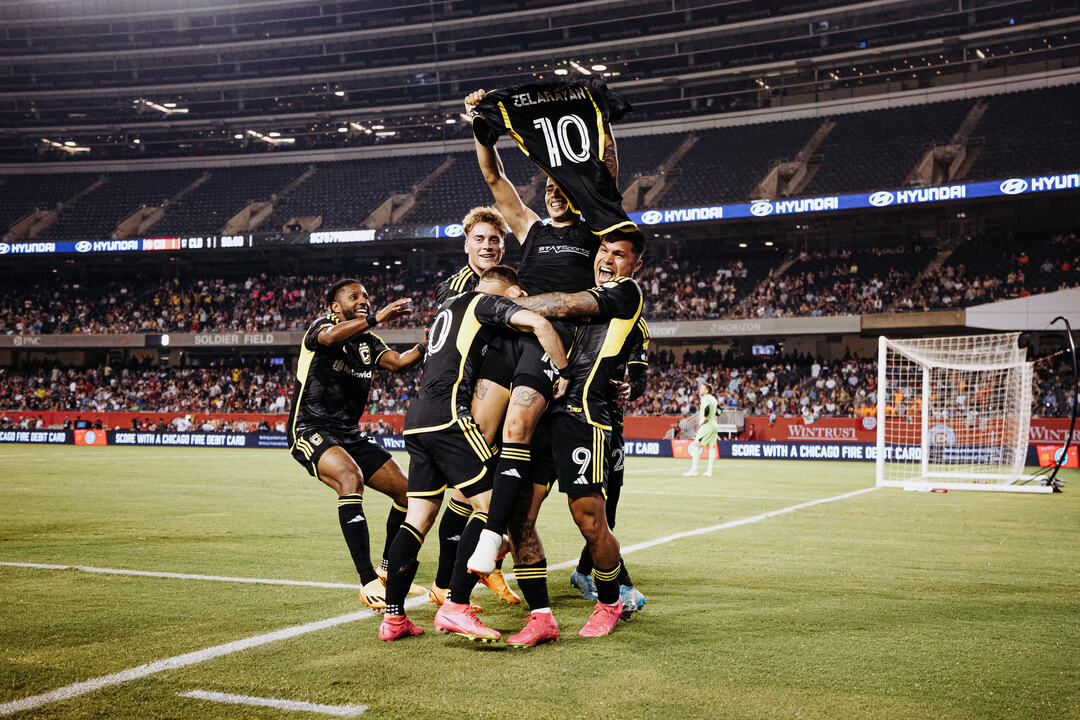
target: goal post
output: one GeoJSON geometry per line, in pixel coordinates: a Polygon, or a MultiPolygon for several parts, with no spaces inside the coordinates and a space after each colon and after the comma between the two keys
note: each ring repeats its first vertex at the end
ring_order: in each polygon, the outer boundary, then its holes
{"type": "Polygon", "coordinates": [[[1023,474],[1027,454],[1032,395],[1032,365],[1018,344],[1019,333],[1011,333],[895,340],[880,335],[878,351],[876,485],[917,490],[948,489],[1024,492],[1052,492],[1053,488],[1040,484],[1017,484],[1034,478],[1023,474]]]}

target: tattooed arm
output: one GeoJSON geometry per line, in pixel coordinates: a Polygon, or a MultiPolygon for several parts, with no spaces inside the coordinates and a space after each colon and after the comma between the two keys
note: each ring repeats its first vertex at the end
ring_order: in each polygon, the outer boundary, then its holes
{"type": "Polygon", "coordinates": [[[588,291],[572,293],[557,292],[514,299],[517,304],[544,317],[561,319],[597,316],[600,312],[600,306],[596,295],[588,291]]]}

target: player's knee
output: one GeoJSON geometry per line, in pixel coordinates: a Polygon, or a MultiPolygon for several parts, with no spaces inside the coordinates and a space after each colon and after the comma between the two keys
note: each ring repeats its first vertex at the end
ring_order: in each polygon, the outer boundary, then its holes
{"type": "Polygon", "coordinates": [[[359,493],[364,489],[364,480],[362,475],[357,469],[350,469],[339,473],[336,477],[339,487],[339,494],[343,495],[359,493]]]}
{"type": "Polygon", "coordinates": [[[608,524],[606,514],[601,510],[599,513],[589,506],[588,508],[580,508],[573,513],[575,521],[584,537],[588,539],[596,538],[608,530],[608,524]]]}
{"type": "Polygon", "coordinates": [[[503,438],[504,442],[517,443],[530,443],[534,428],[534,425],[529,418],[508,414],[504,421],[503,430],[503,438]]]}

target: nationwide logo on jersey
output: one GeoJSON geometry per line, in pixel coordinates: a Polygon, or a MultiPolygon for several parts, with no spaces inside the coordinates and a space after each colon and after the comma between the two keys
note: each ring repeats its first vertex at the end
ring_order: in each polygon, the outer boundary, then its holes
{"type": "Polygon", "coordinates": [[[877,207],[881,207],[889,205],[893,202],[895,198],[893,193],[888,191],[880,191],[874,193],[869,196],[868,200],[870,204],[877,207]]]}
{"type": "Polygon", "coordinates": [[[640,220],[643,224],[651,225],[656,224],[662,221],[664,216],[660,211],[652,210],[642,213],[640,220]]]}
{"type": "Polygon", "coordinates": [[[750,209],[751,214],[760,217],[770,215],[773,211],[773,206],[771,202],[767,201],[758,201],[751,204],[750,209]]]}
{"type": "Polygon", "coordinates": [[[93,247],[91,241],[80,241],[75,244],[75,248],[77,252],[82,253],[89,252],[93,247]]]}
{"type": "Polygon", "coordinates": [[[1004,181],[1000,184],[1000,191],[1005,194],[1010,195],[1018,195],[1028,190],[1028,183],[1026,180],[1019,178],[1012,178],[1004,181]]]}

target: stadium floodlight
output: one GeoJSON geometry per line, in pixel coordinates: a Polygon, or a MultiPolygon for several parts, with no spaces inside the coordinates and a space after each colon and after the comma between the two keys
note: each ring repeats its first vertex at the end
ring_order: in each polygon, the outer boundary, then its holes
{"type": "Polygon", "coordinates": [[[153,110],[167,115],[176,114],[188,114],[189,108],[179,108],[175,102],[159,103],[143,98],[135,99],[135,104],[138,112],[141,113],[147,110],[153,110]]]}
{"type": "Polygon", "coordinates": [[[1018,484],[1035,478],[1022,475],[1026,461],[1031,411],[1033,365],[1018,344],[1019,332],[997,334],[911,339],[879,338],[877,400],[876,485],[926,491],[955,489],[1049,493],[1054,489],[1046,485],[1018,484]]]}
{"type": "Polygon", "coordinates": [[[590,69],[596,72],[603,72],[607,70],[607,66],[603,64],[593,64],[590,69]]]}
{"type": "Polygon", "coordinates": [[[560,76],[564,76],[568,74],[570,72],[565,68],[560,68],[562,67],[554,69],[554,74],[560,76]]]}
{"type": "Polygon", "coordinates": [[[79,146],[73,141],[58,142],[44,138],[40,142],[49,148],[62,151],[70,155],[74,155],[80,153],[89,153],[91,148],[84,146],[79,146]]]}
{"type": "Polygon", "coordinates": [[[272,145],[283,145],[296,143],[294,138],[286,138],[280,137],[280,133],[275,133],[263,134],[253,130],[247,130],[247,135],[272,145]]]}
{"type": "Polygon", "coordinates": [[[575,61],[572,60],[568,62],[572,68],[585,75],[590,75],[593,73],[589,70],[575,61]]]}

